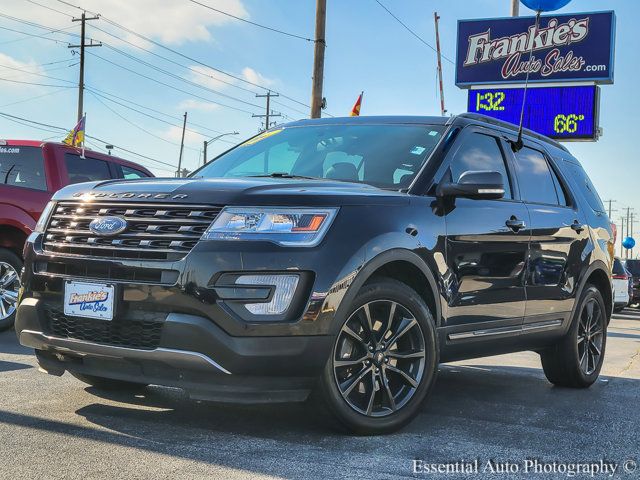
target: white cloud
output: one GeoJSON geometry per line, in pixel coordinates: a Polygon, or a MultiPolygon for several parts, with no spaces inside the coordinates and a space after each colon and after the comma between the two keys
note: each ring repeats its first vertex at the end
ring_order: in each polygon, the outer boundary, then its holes
{"type": "MultiPolygon", "coordinates": [[[[161,135],[168,140],[180,143],[182,134],[182,127],[172,126],[161,135]]],[[[203,135],[187,130],[185,133],[185,144],[201,144],[205,139],[203,135]]]]}
{"type": "MultiPolygon", "coordinates": [[[[220,73],[210,68],[201,66],[190,66],[191,70],[186,78],[191,81],[200,85],[216,90],[223,90],[235,85],[245,88],[253,88],[241,81],[220,73]]],[[[276,81],[266,77],[251,67],[244,67],[240,74],[235,74],[234,76],[245,80],[254,84],[266,87],[272,87],[276,81]]]]}
{"type": "MultiPolygon", "coordinates": [[[[137,33],[168,44],[177,45],[191,41],[209,41],[212,37],[209,28],[237,21],[229,17],[192,3],[173,0],[79,0],[72,2],[92,12],[103,14],[109,19],[124,26],[137,33]]],[[[0,0],[0,10],[11,12],[12,15],[51,27],[62,28],[70,26],[70,18],[30,3],[12,0],[0,0]]],[[[249,18],[248,13],[241,0],[207,0],[206,3],[213,7],[242,18],[249,18]]],[[[114,27],[104,20],[97,20],[87,23],[109,31],[123,39],[139,45],[147,43],[134,35],[114,27]]],[[[89,27],[89,36],[110,43],[120,43],[112,37],[89,27]]],[[[81,11],[57,2],[53,8],[74,15],[79,15],[81,11]]],[[[56,35],[61,39],[66,35],[56,35]]]]}
{"type": "Polygon", "coordinates": [[[242,77],[246,80],[252,83],[266,87],[270,87],[274,85],[275,81],[264,76],[255,70],[249,67],[245,67],[242,71],[242,77]]]}
{"type": "Polygon", "coordinates": [[[188,99],[181,102],[178,106],[179,109],[188,111],[193,110],[210,111],[219,110],[220,106],[216,104],[210,102],[200,101],[192,99],[188,99]]]}
{"type": "Polygon", "coordinates": [[[12,87],[24,88],[31,87],[31,85],[17,82],[28,82],[41,83],[47,79],[26,72],[32,72],[40,75],[43,71],[34,61],[20,61],[6,54],[0,52],[0,77],[10,80],[13,80],[17,83],[11,82],[2,82],[2,89],[12,87]]]}

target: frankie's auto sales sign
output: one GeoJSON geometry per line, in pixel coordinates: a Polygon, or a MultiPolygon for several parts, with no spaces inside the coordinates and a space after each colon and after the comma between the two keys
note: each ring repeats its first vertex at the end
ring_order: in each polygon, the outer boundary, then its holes
{"type": "Polygon", "coordinates": [[[461,87],[483,84],[518,83],[523,82],[529,69],[529,82],[582,81],[594,81],[598,83],[613,83],[615,24],[615,16],[613,11],[593,13],[575,13],[563,15],[541,16],[538,30],[534,32],[535,17],[523,17],[473,20],[462,20],[458,22],[456,75],[456,84],[461,87]],[[532,58],[529,62],[529,52],[533,46],[532,58]]]}

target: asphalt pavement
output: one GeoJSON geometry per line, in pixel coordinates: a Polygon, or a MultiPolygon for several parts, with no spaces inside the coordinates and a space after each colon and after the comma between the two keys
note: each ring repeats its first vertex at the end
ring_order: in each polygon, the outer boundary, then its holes
{"type": "MultiPolygon", "coordinates": [[[[567,478],[578,468],[588,468],[595,478],[640,478],[640,311],[626,310],[611,320],[605,364],[600,380],[587,391],[551,387],[542,372],[538,355],[528,352],[442,365],[434,392],[415,421],[398,433],[377,437],[348,437],[329,428],[325,417],[308,404],[240,407],[192,401],[178,390],[150,387],[139,393],[104,393],[88,387],[67,374],[58,379],[39,372],[32,352],[18,345],[13,331],[0,334],[0,478],[228,479],[267,478],[315,479],[384,478],[567,478]]],[[[576,478],[590,477],[582,472],[576,478]]]]}

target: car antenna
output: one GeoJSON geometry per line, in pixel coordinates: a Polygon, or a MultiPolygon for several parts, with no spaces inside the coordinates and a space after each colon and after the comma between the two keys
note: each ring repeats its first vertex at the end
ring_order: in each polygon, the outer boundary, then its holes
{"type": "Polygon", "coordinates": [[[517,152],[523,148],[523,143],[522,138],[523,128],[524,112],[526,101],[531,64],[532,54],[535,42],[535,38],[539,25],[541,10],[538,10],[536,14],[534,28],[531,45],[529,52],[528,66],[525,81],[525,83],[521,108],[520,118],[517,141],[511,142],[513,151],[517,152]]]}

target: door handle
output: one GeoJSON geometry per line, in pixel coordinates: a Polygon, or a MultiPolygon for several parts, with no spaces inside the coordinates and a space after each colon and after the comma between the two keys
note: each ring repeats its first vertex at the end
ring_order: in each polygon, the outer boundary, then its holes
{"type": "Polygon", "coordinates": [[[583,224],[582,224],[576,219],[571,226],[572,229],[577,233],[581,233],[585,228],[583,224]]]}
{"type": "Polygon", "coordinates": [[[526,226],[525,222],[523,220],[519,220],[516,216],[512,215],[504,224],[514,232],[517,233],[526,226]]]}

